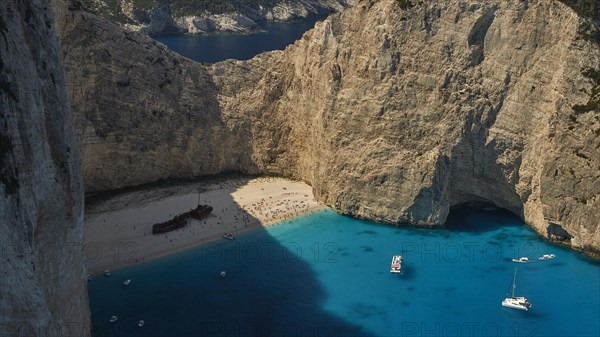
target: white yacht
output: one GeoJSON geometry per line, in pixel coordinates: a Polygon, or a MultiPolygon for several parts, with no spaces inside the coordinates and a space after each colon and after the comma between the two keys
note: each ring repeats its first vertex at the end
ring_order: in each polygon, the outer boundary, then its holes
{"type": "Polygon", "coordinates": [[[402,256],[400,255],[396,255],[394,256],[393,256],[390,268],[390,272],[393,273],[401,273],[402,261],[402,256]]]}
{"type": "Polygon", "coordinates": [[[220,276],[221,278],[222,276],[222,278],[226,276],[226,272],[225,271],[221,271],[220,276]]]}
{"type": "Polygon", "coordinates": [[[118,320],[117,316],[113,315],[113,317],[112,315],[109,321],[111,322],[109,323],[113,323],[117,321],[118,320]]]}
{"type": "Polygon", "coordinates": [[[538,258],[538,260],[547,260],[552,259],[556,257],[554,254],[544,254],[544,255],[538,258]]]}
{"type": "Polygon", "coordinates": [[[123,285],[127,286],[132,282],[130,281],[132,280],[128,279],[124,281],[123,284],[123,285]]]}
{"type": "Polygon", "coordinates": [[[512,259],[513,262],[520,263],[529,263],[529,259],[526,257],[521,257],[517,259],[517,258],[512,259]]]}
{"type": "Polygon", "coordinates": [[[138,324],[138,327],[143,327],[145,323],[144,320],[140,320],[138,324]]]}
{"type": "MultiPolygon", "coordinates": [[[[516,276],[517,268],[515,268],[514,279],[513,277],[512,293],[512,297],[506,297],[502,302],[502,306],[514,309],[528,311],[532,305],[528,301],[526,297],[515,297],[516,281],[516,276]]],[[[508,291],[507,294],[508,296],[508,291]]]]}
{"type": "Polygon", "coordinates": [[[109,276],[111,276],[110,270],[105,270],[104,273],[104,275],[108,277],[109,276]]]}

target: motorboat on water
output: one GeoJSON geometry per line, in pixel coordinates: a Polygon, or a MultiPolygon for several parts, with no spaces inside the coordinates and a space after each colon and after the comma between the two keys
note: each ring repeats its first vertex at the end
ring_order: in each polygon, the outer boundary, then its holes
{"type": "Polygon", "coordinates": [[[92,280],[92,276],[89,274],[88,273],[86,277],[87,281],[91,281],[92,280]]]}
{"type": "Polygon", "coordinates": [[[138,327],[143,327],[145,323],[144,320],[140,320],[138,324],[138,327]]]}
{"type": "Polygon", "coordinates": [[[220,276],[221,278],[222,276],[222,278],[226,276],[226,272],[225,271],[221,271],[220,276]]]}
{"type": "Polygon", "coordinates": [[[547,260],[552,259],[556,257],[554,254],[546,254],[542,255],[542,256],[537,259],[539,260],[547,260]]]}
{"type": "Polygon", "coordinates": [[[111,276],[110,270],[105,270],[104,273],[104,275],[108,277],[109,276],[111,276]]]}
{"type": "Polygon", "coordinates": [[[235,238],[233,234],[229,233],[225,233],[223,236],[223,238],[230,240],[235,240],[235,238]]]}
{"type": "Polygon", "coordinates": [[[116,322],[118,319],[118,317],[114,315],[110,318],[109,322],[112,323],[116,322]]]}
{"type": "Polygon", "coordinates": [[[132,280],[128,279],[124,281],[123,284],[123,285],[127,286],[132,282],[130,281],[132,280]]]}
{"type": "Polygon", "coordinates": [[[521,258],[516,258],[512,259],[513,262],[520,263],[529,263],[529,259],[526,257],[519,257],[521,258]]]}
{"type": "MultiPolygon", "coordinates": [[[[528,301],[527,297],[515,297],[516,282],[516,278],[517,268],[515,268],[512,287],[512,297],[506,297],[502,302],[502,306],[518,310],[528,311],[532,306],[528,301]]],[[[507,294],[508,296],[508,291],[507,294]]]]}
{"type": "Polygon", "coordinates": [[[402,261],[402,256],[400,255],[396,255],[394,256],[393,256],[390,268],[390,272],[393,273],[401,273],[402,261]]]}

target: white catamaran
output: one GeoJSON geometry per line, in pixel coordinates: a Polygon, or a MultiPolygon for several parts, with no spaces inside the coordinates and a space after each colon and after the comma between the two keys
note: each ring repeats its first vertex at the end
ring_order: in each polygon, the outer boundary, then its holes
{"type": "MultiPolygon", "coordinates": [[[[525,297],[515,297],[516,281],[516,276],[517,268],[515,268],[512,289],[512,297],[506,297],[502,302],[502,306],[514,309],[528,311],[532,306],[525,297]]],[[[508,296],[508,291],[507,294],[508,296]]]]}

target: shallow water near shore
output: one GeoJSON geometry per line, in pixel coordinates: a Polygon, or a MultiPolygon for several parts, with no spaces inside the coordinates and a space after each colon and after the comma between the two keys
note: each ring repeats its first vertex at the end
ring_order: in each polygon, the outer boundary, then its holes
{"type": "Polygon", "coordinates": [[[96,277],[89,284],[90,304],[95,335],[102,336],[488,336],[599,336],[600,329],[600,265],[582,254],[544,242],[534,231],[508,212],[462,209],[453,212],[448,221],[448,229],[438,230],[397,228],[354,219],[326,211],[321,211],[270,227],[258,229],[239,235],[235,241],[218,241],[150,262],[115,271],[111,277],[96,277]],[[500,303],[511,286],[514,267],[518,267],[516,295],[528,297],[533,306],[529,313],[503,308],[500,303]],[[403,275],[389,274],[390,259],[397,254],[404,255],[403,275]],[[532,262],[528,264],[512,263],[511,258],[527,255],[532,262]],[[540,262],[536,257],[555,253],[555,259],[540,262]],[[119,316],[116,323],[108,323],[111,315],[119,316]],[[140,319],[146,320],[143,329],[136,326],[140,319]],[[129,287],[122,284],[125,279],[132,279],[129,287]],[[223,279],[218,275],[223,269],[227,274],[223,279]]]}

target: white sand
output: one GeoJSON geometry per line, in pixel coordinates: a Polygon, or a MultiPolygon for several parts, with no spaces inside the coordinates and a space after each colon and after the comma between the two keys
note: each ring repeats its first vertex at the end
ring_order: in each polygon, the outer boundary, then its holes
{"type": "Polygon", "coordinates": [[[224,233],[235,233],[260,226],[264,226],[300,215],[324,207],[314,200],[311,187],[304,183],[281,178],[237,178],[233,179],[210,181],[177,187],[159,188],[151,190],[126,193],[95,204],[86,209],[85,232],[85,255],[89,273],[99,273],[106,269],[116,269],[189,248],[208,241],[221,240],[224,233]],[[152,235],[152,224],[172,219],[175,215],[194,209],[198,203],[211,205],[213,209],[212,215],[201,221],[189,219],[189,225],[181,229],[159,235],[152,235]]]}

